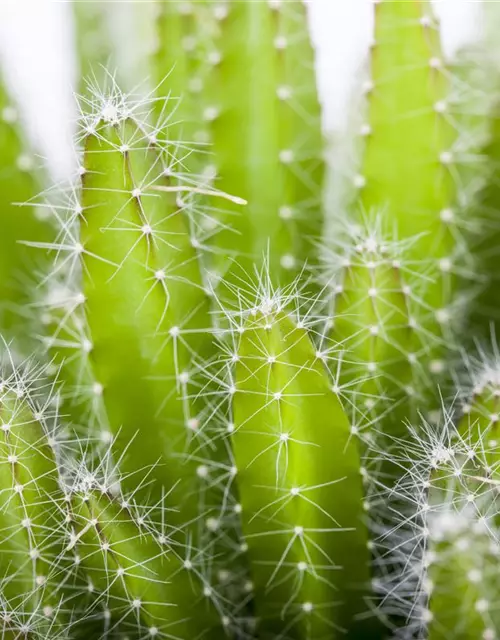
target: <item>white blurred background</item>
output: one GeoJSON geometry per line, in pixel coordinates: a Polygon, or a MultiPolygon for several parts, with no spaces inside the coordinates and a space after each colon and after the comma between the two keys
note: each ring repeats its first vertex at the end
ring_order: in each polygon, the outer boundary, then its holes
{"type": "MultiPolygon", "coordinates": [[[[45,158],[54,178],[58,181],[68,175],[74,160],[71,139],[75,121],[75,102],[73,96],[77,75],[71,2],[52,0],[0,0],[0,52],[2,67],[6,81],[19,99],[29,134],[40,155],[45,158]]],[[[348,99],[357,73],[366,56],[372,33],[372,0],[309,0],[312,32],[316,44],[320,92],[324,108],[324,127],[329,132],[341,131],[346,119],[348,99]]],[[[436,12],[441,19],[443,41],[446,55],[451,56],[459,47],[480,37],[483,27],[481,0],[434,0],[436,12]]],[[[110,0],[114,3],[113,14],[126,20],[130,16],[131,0],[110,0]]],[[[132,45],[123,37],[120,43],[125,52],[132,45]]]]}

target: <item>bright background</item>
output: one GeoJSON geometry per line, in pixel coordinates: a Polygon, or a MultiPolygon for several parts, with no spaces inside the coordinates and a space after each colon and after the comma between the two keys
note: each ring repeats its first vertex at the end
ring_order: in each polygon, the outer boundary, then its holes
{"type": "MultiPolygon", "coordinates": [[[[72,7],[70,2],[50,0],[0,0],[0,54],[6,80],[18,95],[29,133],[41,155],[45,158],[55,180],[64,179],[73,166],[74,158],[71,138],[75,122],[75,104],[73,92],[77,75],[73,41],[72,7]]],[[[372,0],[310,0],[310,16],[313,35],[317,48],[319,86],[324,108],[325,130],[332,132],[343,128],[347,114],[347,101],[360,67],[366,58],[369,43],[372,38],[372,0]]],[[[433,3],[442,22],[442,30],[445,53],[450,56],[462,45],[479,37],[483,28],[481,0],[437,0],[433,3]]],[[[130,2],[118,0],[116,9],[125,17],[130,9],[130,2]]]]}

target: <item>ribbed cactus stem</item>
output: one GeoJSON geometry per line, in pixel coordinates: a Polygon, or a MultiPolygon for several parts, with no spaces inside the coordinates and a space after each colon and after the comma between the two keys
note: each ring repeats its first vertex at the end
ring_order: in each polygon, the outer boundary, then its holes
{"type": "MultiPolygon", "coordinates": [[[[331,244],[324,252],[324,261],[332,295],[332,313],[327,332],[337,344],[338,351],[343,353],[339,382],[352,396],[360,428],[364,429],[364,436],[372,436],[375,429],[392,436],[401,435],[405,432],[404,420],[411,417],[426,379],[426,372],[421,362],[426,355],[415,316],[415,310],[419,305],[418,291],[407,284],[409,278],[416,284],[417,262],[409,261],[407,243],[396,241],[383,231],[379,220],[349,226],[347,233],[340,237],[337,246],[331,244]]],[[[338,363],[333,358],[332,369],[338,369],[338,363]]]]}
{"type": "Polygon", "coordinates": [[[298,0],[277,3],[246,0],[239,2],[166,3],[164,28],[160,28],[160,45],[157,59],[162,61],[165,75],[171,65],[175,88],[181,77],[187,106],[179,110],[189,121],[193,103],[203,111],[198,114],[200,141],[210,143],[206,157],[206,166],[200,169],[221,190],[239,195],[249,201],[249,206],[242,212],[238,207],[221,205],[216,216],[220,229],[214,249],[214,276],[219,277],[229,270],[226,276],[236,282],[245,274],[253,275],[253,264],[268,256],[272,276],[281,286],[291,282],[304,265],[315,261],[314,242],[321,234],[321,207],[323,168],[320,112],[317,95],[313,52],[308,33],[306,9],[298,0]],[[178,71],[191,69],[197,67],[187,84],[178,71]],[[189,47],[190,42],[198,44],[194,52],[189,47]]]}
{"type": "MultiPolygon", "coordinates": [[[[414,239],[408,251],[409,258],[419,261],[428,278],[426,286],[420,294],[422,302],[416,320],[422,328],[422,346],[428,353],[428,364],[433,374],[431,362],[441,357],[443,336],[448,340],[450,323],[458,318],[452,310],[455,276],[459,272],[458,257],[463,248],[458,230],[460,213],[457,209],[458,169],[459,156],[455,148],[458,137],[453,116],[453,105],[450,99],[451,83],[440,45],[438,27],[429,2],[422,0],[399,2],[383,0],[375,5],[375,32],[371,55],[371,78],[365,87],[368,103],[366,121],[361,132],[365,140],[365,150],[360,172],[353,180],[358,190],[360,211],[375,212],[394,229],[400,240],[414,239]]],[[[408,286],[413,289],[414,283],[409,277],[408,286]]]]}
{"type": "Polygon", "coordinates": [[[163,487],[172,488],[172,504],[181,509],[171,513],[178,525],[193,524],[198,516],[195,493],[197,486],[196,466],[189,459],[189,451],[203,445],[203,422],[192,397],[193,375],[211,352],[209,302],[201,277],[196,249],[198,221],[187,213],[192,181],[175,167],[176,151],[164,138],[163,128],[147,126],[140,116],[151,107],[151,103],[129,103],[116,91],[95,100],[94,111],[82,121],[84,152],[80,173],[82,184],[79,204],[70,210],[63,227],[53,270],[56,290],[62,273],[72,294],[56,315],[57,332],[51,344],[70,367],[63,366],[67,395],[85,400],[78,424],[98,423],[106,440],[113,439],[116,456],[122,458],[123,485],[132,490],[141,485],[143,494],[159,501],[163,487]],[[128,454],[133,442],[140,443],[140,455],[128,454]]]}
{"type": "Polygon", "coordinates": [[[458,430],[462,437],[470,439],[476,446],[481,446],[489,472],[496,476],[500,461],[500,371],[499,362],[495,358],[489,359],[484,357],[475,371],[471,372],[469,384],[465,388],[460,409],[461,417],[458,423],[458,430]]]}
{"type": "Polygon", "coordinates": [[[64,615],[71,612],[65,609],[65,585],[72,584],[72,570],[64,556],[65,519],[62,515],[65,505],[65,495],[60,485],[57,465],[48,433],[49,416],[39,411],[29,395],[29,387],[33,380],[15,374],[1,382],[0,393],[0,540],[1,603],[4,632],[14,637],[44,637],[53,630],[54,638],[61,624],[69,624],[70,618],[64,615]]]}
{"type": "MultiPolygon", "coordinates": [[[[214,21],[204,2],[179,2],[168,0],[156,6],[156,40],[151,62],[156,87],[159,95],[169,97],[168,107],[171,112],[168,123],[170,140],[179,142],[186,141],[202,144],[208,143],[208,131],[202,119],[203,103],[198,96],[205,87],[206,74],[209,67],[206,49],[210,42],[211,31],[214,21]]],[[[155,106],[160,114],[164,106],[163,101],[159,101],[155,106]]],[[[194,158],[185,158],[189,163],[194,158]]]]}
{"type": "Polygon", "coordinates": [[[329,382],[322,359],[318,357],[305,329],[298,326],[276,299],[264,300],[244,322],[237,342],[234,386],[230,390],[233,399],[234,425],[232,436],[241,508],[243,535],[248,546],[257,616],[263,638],[274,638],[282,634],[295,638],[341,637],[345,630],[355,633],[357,622],[356,617],[364,608],[369,579],[369,554],[363,516],[363,500],[359,458],[346,416],[329,382]]]}
{"type": "Polygon", "coordinates": [[[497,570],[500,548],[498,524],[498,490],[499,452],[498,435],[500,384],[498,369],[493,363],[486,363],[472,378],[471,394],[462,405],[462,414],[457,427],[458,452],[450,449],[448,459],[443,460],[444,472],[436,460],[436,471],[432,472],[428,503],[438,512],[433,518],[436,531],[434,548],[430,550],[428,571],[431,582],[429,605],[429,639],[442,640],[451,635],[467,640],[477,638],[488,640],[496,638],[500,617],[495,605],[500,592],[500,581],[497,570]]]}
{"type": "Polygon", "coordinates": [[[367,91],[369,95],[366,134],[366,152],[362,170],[365,182],[361,189],[361,199],[367,210],[373,207],[384,207],[388,216],[393,216],[402,237],[412,237],[420,233],[434,234],[426,240],[437,246],[449,237],[449,230],[441,212],[452,205],[454,188],[452,167],[455,160],[452,146],[457,134],[449,120],[447,99],[450,85],[439,41],[439,30],[429,2],[422,0],[395,3],[384,0],[375,6],[375,38],[372,47],[372,79],[367,91]]]}
{"type": "Polygon", "coordinates": [[[500,241],[500,230],[497,226],[496,221],[499,194],[498,185],[498,179],[500,168],[500,128],[499,105],[495,103],[492,113],[492,118],[489,122],[489,138],[488,143],[484,145],[483,156],[486,160],[485,177],[485,183],[475,202],[473,211],[479,211],[484,221],[481,240],[474,253],[479,263],[480,272],[487,275],[487,281],[478,293],[477,302],[471,310],[471,323],[475,330],[480,330],[483,338],[489,337],[493,326],[495,330],[495,335],[499,335],[500,319],[498,311],[500,299],[497,264],[498,258],[497,252],[500,241]]]}
{"type": "Polygon", "coordinates": [[[492,486],[488,472],[478,450],[471,449],[479,456],[472,463],[464,457],[453,452],[455,460],[437,464],[430,477],[429,500],[429,514],[426,519],[429,531],[428,544],[423,559],[426,576],[422,585],[428,596],[428,608],[423,610],[423,621],[427,624],[429,640],[443,640],[452,636],[467,640],[478,638],[489,640],[496,637],[499,618],[495,606],[500,587],[497,568],[500,551],[497,523],[495,522],[497,486],[492,486]]]}
{"type": "MultiPolygon", "coordinates": [[[[133,122],[123,122],[123,128],[100,122],[86,143],[82,198],[83,214],[81,241],[83,249],[85,305],[92,341],[93,370],[99,383],[103,385],[103,396],[112,429],[117,436],[117,448],[124,453],[137,435],[141,445],[142,456],[125,456],[124,470],[145,473],[149,470],[159,484],[175,485],[179,478],[189,478],[190,466],[182,458],[191,439],[195,439],[200,426],[188,397],[193,365],[197,358],[202,359],[207,340],[199,330],[209,326],[207,297],[203,289],[188,223],[184,218],[182,197],[168,196],[149,191],[152,183],[169,184],[170,178],[164,175],[160,151],[133,122]],[[165,455],[171,455],[167,465],[165,455]]],[[[190,481],[180,489],[180,496],[193,489],[190,481]]]]}
{"type": "Polygon", "coordinates": [[[89,486],[77,487],[72,495],[70,509],[73,528],[67,548],[75,549],[86,572],[89,588],[104,600],[108,614],[108,633],[125,634],[131,638],[222,638],[224,634],[217,610],[221,605],[215,592],[188,557],[184,559],[170,544],[168,533],[154,535],[154,529],[141,512],[134,513],[133,506],[125,500],[111,495],[104,485],[99,487],[94,479],[89,486]]]}
{"type": "MultiPolygon", "coordinates": [[[[51,356],[51,373],[61,381],[58,397],[59,410],[69,424],[74,435],[86,438],[91,437],[107,446],[112,438],[105,410],[102,401],[102,385],[95,379],[90,358],[91,338],[86,320],[84,305],[85,297],[82,291],[80,265],[72,262],[69,269],[61,268],[56,258],[54,272],[49,274],[49,279],[42,291],[40,303],[41,311],[40,317],[43,328],[43,340],[47,351],[51,356]]],[[[79,218],[81,207],[79,200],[72,203],[67,222],[67,236],[64,240],[65,245],[73,247],[79,240],[79,218]]],[[[49,243],[48,248],[53,249],[53,245],[49,243]]]]}
{"type": "Polygon", "coordinates": [[[496,604],[500,591],[500,581],[497,568],[500,555],[498,520],[498,446],[495,439],[496,415],[491,413],[494,391],[498,391],[498,378],[492,379],[489,371],[482,376],[482,384],[474,382],[475,392],[464,405],[465,412],[454,427],[451,413],[444,411],[439,428],[424,424],[412,431],[412,438],[401,443],[401,455],[392,452],[389,457],[406,468],[406,473],[389,494],[395,517],[392,528],[381,537],[381,542],[388,550],[380,555],[389,564],[400,569],[385,577],[385,603],[389,612],[406,617],[407,624],[401,635],[406,638],[427,637],[431,640],[443,640],[450,638],[491,640],[496,638],[500,620],[496,604]]]}
{"type": "Polygon", "coordinates": [[[112,50],[106,5],[92,0],[83,0],[72,5],[77,53],[78,57],[80,85],[80,91],[86,94],[86,83],[101,81],[106,72],[106,66],[110,65],[112,50]]]}

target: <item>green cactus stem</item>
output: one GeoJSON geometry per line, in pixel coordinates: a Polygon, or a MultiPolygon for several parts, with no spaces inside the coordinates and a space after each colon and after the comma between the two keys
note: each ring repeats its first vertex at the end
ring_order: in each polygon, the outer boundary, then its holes
{"type": "Polygon", "coordinates": [[[500,327],[498,272],[497,268],[498,258],[498,248],[500,244],[500,232],[496,222],[498,214],[498,177],[500,165],[500,119],[498,115],[498,105],[495,105],[492,118],[490,124],[489,141],[484,147],[484,155],[487,160],[486,181],[475,202],[473,211],[479,211],[487,221],[481,241],[475,252],[479,262],[479,268],[481,273],[487,274],[488,279],[477,298],[477,303],[471,311],[471,324],[475,330],[479,330],[484,338],[490,337],[492,326],[497,336],[500,327]]]}
{"type": "MultiPolygon", "coordinates": [[[[172,142],[177,141],[182,147],[182,141],[207,143],[207,130],[202,124],[203,105],[198,96],[203,87],[208,67],[206,47],[210,41],[209,36],[213,22],[213,18],[203,2],[178,2],[167,0],[156,7],[157,12],[155,24],[156,36],[156,46],[152,54],[151,65],[158,94],[162,96],[167,95],[169,99],[167,103],[170,112],[169,121],[169,138],[172,142]]],[[[165,102],[161,99],[155,105],[161,117],[165,102]]],[[[187,162],[191,162],[194,158],[185,157],[187,162]]]]}
{"type": "MultiPolygon", "coordinates": [[[[450,99],[451,83],[439,42],[439,30],[428,1],[394,2],[383,0],[375,5],[375,34],[371,57],[372,75],[365,88],[368,98],[368,113],[361,132],[365,139],[365,150],[360,173],[353,180],[359,191],[360,210],[367,212],[375,212],[393,229],[400,240],[414,240],[408,249],[409,260],[426,261],[421,266],[428,278],[427,285],[421,295],[421,303],[416,310],[416,322],[422,327],[420,348],[427,352],[426,359],[432,371],[432,361],[441,358],[443,337],[448,340],[450,324],[457,314],[452,311],[455,276],[460,270],[460,255],[464,248],[458,239],[459,212],[455,206],[458,187],[458,153],[454,150],[458,136],[453,116],[453,105],[450,99]]],[[[409,278],[408,287],[414,287],[409,278]]]]}
{"type": "Polygon", "coordinates": [[[491,502],[493,489],[485,475],[484,480],[468,481],[465,485],[449,477],[433,478],[430,493],[430,504],[433,514],[429,519],[431,535],[429,547],[424,560],[428,564],[425,585],[429,595],[428,609],[424,610],[423,616],[428,628],[428,637],[432,640],[444,640],[452,636],[464,640],[482,639],[487,640],[495,637],[499,619],[496,604],[500,586],[496,569],[500,552],[498,541],[498,531],[490,520],[489,506],[491,502]]]}
{"type": "Polygon", "coordinates": [[[495,638],[500,618],[496,603],[500,589],[497,567],[500,548],[498,526],[498,474],[499,470],[498,443],[499,402],[500,390],[498,369],[492,361],[484,363],[471,377],[471,384],[461,410],[462,417],[458,420],[456,452],[451,448],[448,455],[444,454],[444,471],[436,459],[436,469],[431,477],[431,486],[429,490],[429,504],[438,511],[431,521],[437,522],[436,542],[429,555],[430,560],[429,573],[431,584],[429,607],[429,639],[442,640],[450,635],[465,640],[495,638]],[[439,503],[435,508],[433,502],[439,503]]]}
{"type": "Polygon", "coordinates": [[[161,535],[155,537],[142,516],[135,514],[125,499],[119,500],[101,487],[77,487],[71,498],[71,519],[73,527],[68,547],[75,549],[86,572],[89,588],[103,599],[108,613],[108,633],[121,637],[120,633],[132,639],[161,637],[190,638],[222,638],[224,634],[219,613],[221,605],[214,590],[187,556],[183,558],[171,547],[169,537],[161,535]]]}
{"type": "Polygon", "coordinates": [[[86,93],[85,83],[103,79],[102,76],[106,73],[105,69],[111,62],[112,46],[110,46],[110,37],[106,4],[95,0],[82,0],[72,4],[76,45],[79,66],[80,92],[86,93]]]}
{"type": "Polygon", "coordinates": [[[33,381],[27,376],[14,375],[2,380],[0,398],[0,545],[1,598],[3,615],[3,630],[7,637],[41,637],[56,636],[62,625],[69,628],[71,606],[66,601],[75,580],[71,566],[66,561],[64,552],[65,524],[63,513],[65,506],[65,495],[60,485],[57,464],[48,433],[51,414],[41,412],[30,398],[30,385],[33,381]]]}
{"type": "Polygon", "coordinates": [[[185,505],[171,515],[180,527],[198,518],[196,501],[193,497],[197,480],[194,463],[189,461],[190,443],[195,448],[203,445],[203,422],[191,394],[195,396],[192,375],[211,353],[209,302],[200,273],[197,254],[197,221],[188,215],[186,201],[193,187],[190,180],[172,170],[175,152],[164,139],[164,130],[147,126],[139,117],[151,104],[129,105],[116,95],[105,98],[83,122],[84,155],[81,171],[82,183],[80,204],[69,212],[69,221],[64,224],[62,243],[51,246],[59,251],[53,270],[57,290],[61,274],[70,287],[69,310],[63,306],[57,316],[59,335],[51,342],[60,360],[70,363],[70,369],[63,368],[67,396],[72,394],[77,402],[86,397],[99,408],[94,418],[104,431],[105,440],[113,439],[116,455],[122,458],[125,488],[135,489],[138,482],[143,486],[143,494],[157,502],[164,487],[172,487],[172,501],[176,508],[181,503],[185,505]],[[127,453],[134,442],[140,443],[140,455],[127,453]]]}
{"type": "MultiPolygon", "coordinates": [[[[152,183],[170,185],[172,180],[165,174],[160,149],[156,149],[134,122],[124,121],[120,127],[101,121],[86,141],[83,177],[81,243],[83,250],[85,308],[92,342],[91,360],[94,373],[103,390],[103,398],[118,450],[124,453],[136,437],[141,443],[141,456],[125,456],[123,468],[126,472],[151,470],[151,478],[157,481],[154,491],[161,485],[174,486],[182,477],[189,481],[190,465],[184,463],[188,444],[200,427],[196,414],[189,400],[190,378],[195,360],[203,361],[211,340],[203,331],[209,326],[208,300],[203,287],[189,226],[183,208],[182,196],[147,192],[152,183]]],[[[190,484],[180,482],[178,495],[184,495],[190,484]]]]}
{"type": "Polygon", "coordinates": [[[0,77],[0,236],[1,240],[0,261],[0,328],[3,333],[10,336],[17,335],[26,338],[29,333],[28,321],[33,314],[26,313],[26,305],[31,299],[30,269],[40,265],[43,260],[43,256],[36,262],[32,250],[20,243],[27,241],[47,241],[50,237],[49,225],[38,218],[34,207],[21,205],[26,203],[36,195],[38,189],[36,164],[34,156],[28,152],[20,137],[19,128],[20,113],[9,97],[0,77]]]}
{"type": "Polygon", "coordinates": [[[405,617],[406,625],[401,637],[416,638],[427,637],[433,640],[444,640],[451,637],[466,640],[495,638],[500,620],[496,604],[500,587],[497,568],[500,551],[498,524],[498,447],[489,434],[492,421],[485,400],[490,396],[486,388],[490,384],[484,377],[481,390],[476,389],[476,398],[464,405],[465,414],[458,418],[458,428],[453,425],[454,411],[444,410],[440,428],[425,423],[411,430],[411,438],[401,441],[401,456],[393,451],[388,455],[405,469],[405,476],[390,490],[389,503],[393,508],[394,521],[379,539],[387,551],[380,555],[395,570],[390,577],[385,575],[384,603],[393,600],[389,610],[405,617]]]}
{"type": "Polygon", "coordinates": [[[465,640],[476,638],[487,640],[495,637],[500,619],[496,606],[496,600],[500,591],[500,582],[496,568],[500,551],[497,523],[498,515],[498,486],[493,479],[497,473],[498,463],[492,468],[489,464],[491,457],[478,441],[474,442],[473,427],[462,435],[468,440],[457,443],[449,452],[449,459],[436,460],[430,478],[427,521],[429,532],[428,546],[424,558],[427,575],[423,585],[428,594],[428,609],[422,612],[428,627],[428,637],[432,640],[443,640],[451,636],[465,640]]]}
{"type": "Polygon", "coordinates": [[[237,346],[234,385],[231,389],[234,417],[233,443],[242,518],[243,535],[248,547],[258,623],[263,638],[337,638],[347,630],[356,638],[357,615],[366,610],[365,600],[369,581],[369,555],[366,530],[363,520],[363,501],[359,459],[346,417],[339,401],[332,391],[322,360],[317,356],[304,328],[297,325],[275,299],[264,302],[244,321],[237,346]]]}
{"type": "Polygon", "coordinates": [[[457,427],[459,432],[463,438],[468,438],[474,444],[481,447],[485,462],[490,474],[497,474],[500,461],[498,454],[500,438],[500,371],[496,358],[487,358],[484,354],[478,363],[469,362],[470,367],[468,383],[462,391],[462,404],[460,408],[461,417],[457,427]]]}
{"type": "Polygon", "coordinates": [[[308,33],[306,9],[301,2],[216,2],[210,1],[199,3],[167,3],[169,38],[162,30],[158,58],[161,62],[164,75],[173,67],[173,77],[178,79],[176,68],[184,70],[196,59],[197,73],[189,77],[196,95],[188,94],[187,103],[201,105],[202,139],[210,144],[204,175],[210,175],[218,188],[248,200],[249,205],[243,212],[235,207],[226,207],[218,213],[220,231],[215,238],[213,270],[216,278],[224,275],[235,282],[245,274],[254,275],[253,264],[260,263],[268,255],[271,274],[279,285],[290,283],[307,262],[315,262],[313,245],[321,233],[322,220],[321,211],[323,169],[320,114],[314,70],[314,56],[308,33]],[[185,49],[191,40],[199,43],[194,52],[185,49]]]}
{"type": "MultiPolygon", "coordinates": [[[[425,388],[428,375],[421,361],[425,354],[421,347],[425,337],[420,335],[414,312],[419,303],[417,281],[418,263],[408,259],[408,243],[396,241],[382,231],[380,221],[367,221],[360,224],[351,225],[346,234],[339,239],[337,246],[330,244],[324,253],[325,269],[333,296],[331,317],[327,324],[327,333],[337,344],[343,355],[339,385],[352,394],[357,421],[364,437],[371,438],[374,429],[383,430],[387,435],[399,437],[406,431],[404,420],[414,417],[415,409],[422,398],[421,389],[425,388]],[[414,285],[413,290],[407,283],[409,279],[414,285]]],[[[420,289],[426,286],[425,278],[421,278],[420,289]]],[[[331,368],[336,369],[338,363],[334,360],[331,368]]],[[[443,366],[437,360],[433,367],[443,366]]]]}

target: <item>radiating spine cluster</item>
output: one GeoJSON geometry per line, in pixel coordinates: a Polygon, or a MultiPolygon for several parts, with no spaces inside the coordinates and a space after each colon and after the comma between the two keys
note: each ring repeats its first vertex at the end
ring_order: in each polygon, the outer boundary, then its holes
{"type": "Polygon", "coordinates": [[[1,489],[0,525],[2,580],[1,584],[3,631],[9,637],[47,638],[72,633],[78,638],[88,628],[100,638],[114,638],[125,632],[132,638],[153,637],[220,637],[224,605],[205,574],[203,558],[186,536],[179,539],[179,531],[170,521],[164,522],[169,508],[160,501],[157,510],[141,506],[136,493],[126,494],[120,491],[120,478],[107,455],[97,464],[87,465],[85,448],[70,454],[71,445],[65,444],[55,420],[53,398],[43,379],[45,373],[27,367],[3,378],[0,405],[1,429],[0,457],[1,489]],[[199,608],[200,616],[185,615],[188,604],[199,608]]]}

